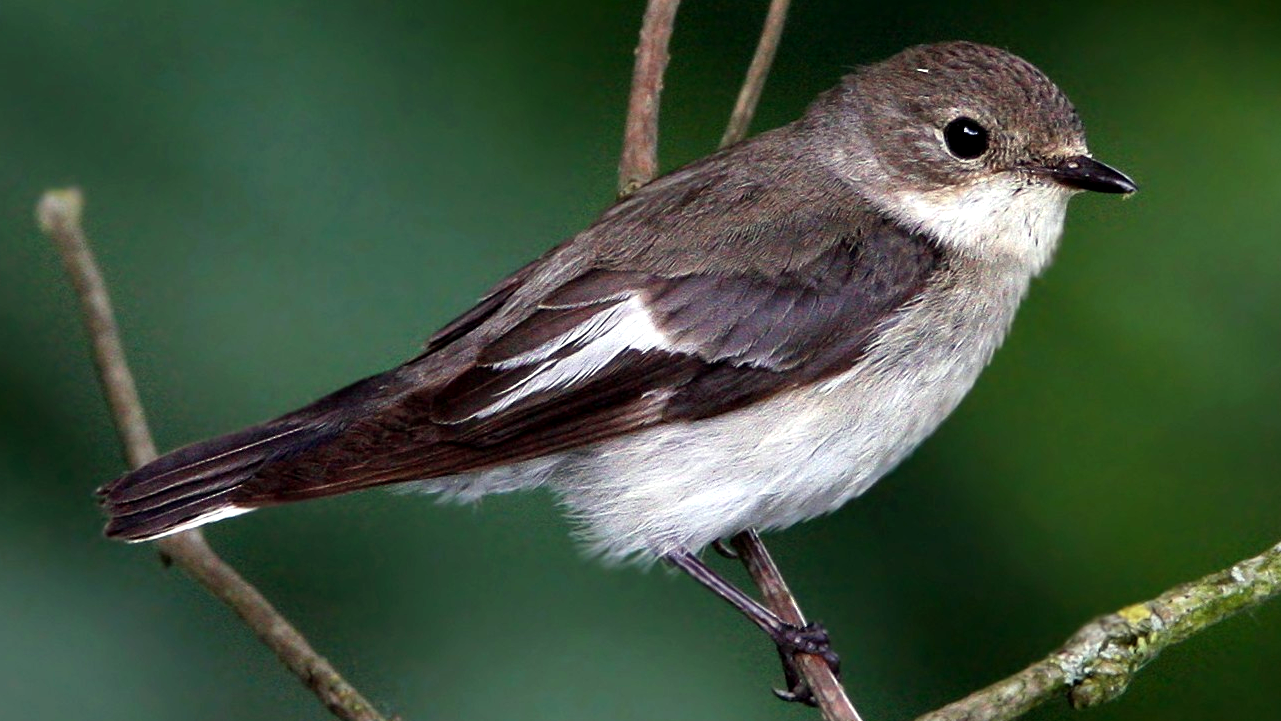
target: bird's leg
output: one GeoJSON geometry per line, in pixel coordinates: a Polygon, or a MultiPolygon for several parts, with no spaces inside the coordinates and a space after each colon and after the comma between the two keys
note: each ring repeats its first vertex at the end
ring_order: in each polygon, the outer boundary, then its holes
{"type": "Polygon", "coordinates": [[[787,689],[774,691],[783,700],[800,702],[809,705],[815,704],[812,694],[795,667],[795,654],[800,653],[819,655],[826,661],[833,672],[839,677],[840,658],[831,650],[828,634],[822,626],[815,623],[799,626],[788,623],[715,572],[690,551],[684,549],[663,555],[664,560],[683,571],[744,614],[749,620],[769,635],[776,645],[783,664],[787,689]]]}

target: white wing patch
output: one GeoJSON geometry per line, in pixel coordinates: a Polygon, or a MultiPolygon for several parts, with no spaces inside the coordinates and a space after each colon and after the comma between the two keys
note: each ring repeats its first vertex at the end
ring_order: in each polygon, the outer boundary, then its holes
{"type": "Polygon", "coordinates": [[[644,351],[671,346],[670,340],[654,323],[641,298],[634,296],[626,301],[604,310],[567,332],[532,350],[496,364],[492,367],[503,370],[538,364],[533,373],[503,390],[498,401],[477,412],[473,417],[482,418],[496,414],[533,394],[553,388],[572,386],[593,376],[625,350],[644,351]],[[550,357],[570,345],[583,347],[563,359],[550,357]]]}
{"type": "Polygon", "coordinates": [[[128,539],[128,543],[136,543],[150,541],[182,532],[200,526],[229,518],[247,513],[256,509],[231,505],[227,505],[201,514],[189,520],[154,534],[145,537],[128,539]]]}

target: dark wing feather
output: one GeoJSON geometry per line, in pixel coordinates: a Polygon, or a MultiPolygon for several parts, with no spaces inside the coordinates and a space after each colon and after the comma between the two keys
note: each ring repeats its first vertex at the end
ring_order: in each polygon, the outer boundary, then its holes
{"type": "Polygon", "coordinates": [[[537,267],[538,261],[528,264],[500,282],[477,301],[474,306],[431,336],[426,343],[422,356],[433,354],[473,331],[494,315],[537,267]]]}

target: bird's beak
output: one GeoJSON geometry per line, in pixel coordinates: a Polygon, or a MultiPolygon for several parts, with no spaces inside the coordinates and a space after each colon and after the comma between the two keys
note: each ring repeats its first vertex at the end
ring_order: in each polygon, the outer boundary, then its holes
{"type": "Polygon", "coordinates": [[[1134,181],[1123,173],[1086,155],[1081,155],[1047,163],[1044,170],[1050,178],[1063,185],[1073,189],[1109,193],[1130,194],[1136,192],[1138,188],[1134,181]]]}

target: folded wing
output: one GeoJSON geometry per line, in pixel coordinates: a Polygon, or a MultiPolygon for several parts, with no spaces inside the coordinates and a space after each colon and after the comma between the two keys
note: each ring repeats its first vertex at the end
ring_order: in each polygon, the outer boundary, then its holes
{"type": "Polygon", "coordinates": [[[394,482],[425,479],[512,463],[601,441],[660,423],[681,423],[729,412],[766,397],[849,370],[863,357],[876,332],[921,292],[944,261],[933,243],[887,222],[835,230],[819,252],[777,274],[701,269],[684,273],[587,267],[529,299],[533,265],[504,281],[477,306],[436,335],[424,354],[399,368],[361,382],[275,421],[181,449],[104,487],[104,505],[112,517],[107,534],[139,540],[264,506],[394,482]],[[498,332],[486,332],[504,312],[513,318],[498,332]],[[467,362],[445,373],[441,366],[445,356],[467,362]]]}

